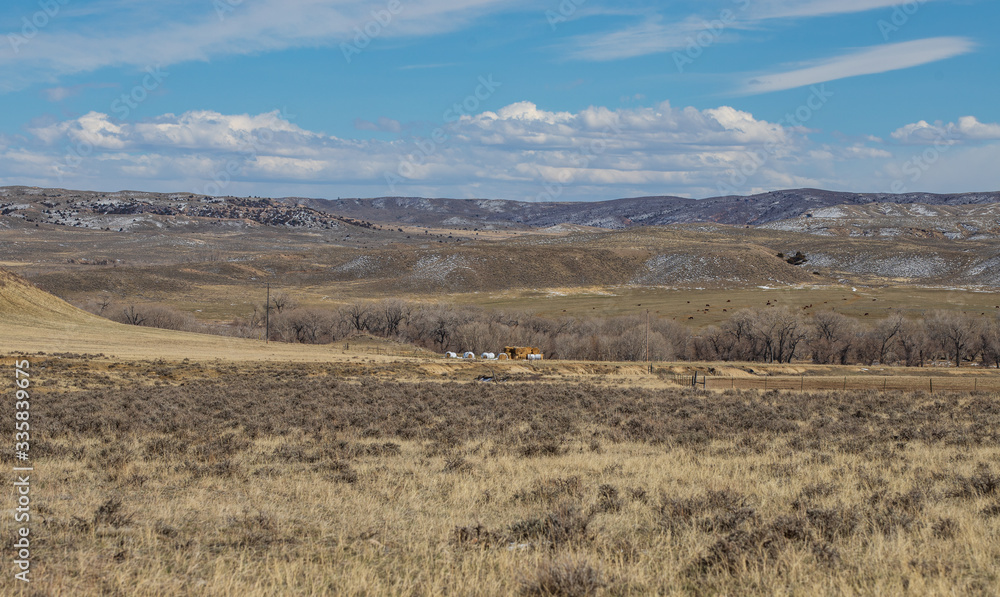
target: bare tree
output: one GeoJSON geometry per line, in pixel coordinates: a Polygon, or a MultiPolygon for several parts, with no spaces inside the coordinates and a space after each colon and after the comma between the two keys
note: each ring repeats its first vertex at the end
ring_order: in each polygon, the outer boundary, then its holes
{"type": "Polygon", "coordinates": [[[478,354],[489,351],[494,352],[498,351],[500,347],[495,332],[490,324],[484,321],[477,321],[460,324],[455,330],[455,341],[460,351],[470,351],[478,354]]]}
{"type": "Polygon", "coordinates": [[[123,309],[121,314],[113,319],[121,323],[139,326],[178,330],[189,329],[196,327],[192,316],[167,306],[161,305],[147,305],[137,306],[131,305],[123,309]]]}
{"type": "Polygon", "coordinates": [[[962,361],[975,352],[973,349],[979,337],[977,320],[964,314],[938,311],[927,321],[927,326],[930,336],[955,363],[955,367],[960,367],[962,361]]]}
{"type": "Polygon", "coordinates": [[[141,311],[136,311],[134,304],[128,307],[123,309],[123,313],[124,323],[140,326],[144,324],[146,320],[146,318],[141,311]]]}
{"type": "Polygon", "coordinates": [[[984,323],[980,326],[980,337],[979,341],[981,350],[982,361],[984,366],[994,366],[1000,369],[1000,318],[994,318],[984,323]]]}
{"type": "Polygon", "coordinates": [[[356,332],[361,333],[367,331],[371,324],[371,305],[366,303],[353,303],[347,307],[345,314],[349,323],[356,332]]]}
{"type": "Polygon", "coordinates": [[[862,342],[859,348],[859,356],[861,360],[869,364],[879,363],[884,364],[891,360],[891,352],[903,327],[904,321],[901,315],[894,315],[886,319],[881,320],[862,334],[862,342]]]}
{"type": "Polygon", "coordinates": [[[262,311],[259,307],[254,306],[252,314],[244,318],[240,317],[235,318],[229,325],[233,335],[246,338],[258,337],[259,331],[265,323],[262,311]]]}
{"type": "Polygon", "coordinates": [[[832,311],[823,311],[815,314],[811,320],[810,346],[812,353],[813,362],[819,364],[847,364],[856,336],[856,323],[851,319],[839,313],[832,311]]]}
{"type": "Polygon", "coordinates": [[[795,355],[798,346],[807,336],[807,331],[799,315],[787,308],[755,310],[752,314],[753,334],[758,340],[760,349],[759,359],[768,362],[790,362],[795,355]]]}
{"type": "Polygon", "coordinates": [[[923,322],[905,321],[897,338],[899,352],[905,366],[922,366],[931,353],[930,342],[926,332],[926,327],[923,322]]]}
{"type": "Polygon", "coordinates": [[[289,310],[276,317],[273,324],[276,330],[290,341],[308,344],[316,344],[327,343],[334,340],[334,318],[332,313],[324,309],[312,308],[298,308],[289,310]]]}
{"type": "Polygon", "coordinates": [[[725,360],[740,360],[751,361],[760,359],[762,352],[761,338],[756,332],[756,322],[759,311],[749,310],[743,310],[736,313],[721,326],[726,336],[719,339],[720,356],[725,360]]]}
{"type": "Polygon", "coordinates": [[[710,326],[703,331],[701,335],[693,336],[690,343],[690,357],[694,360],[728,360],[728,355],[727,351],[728,343],[728,335],[726,331],[716,326],[710,326]]]}
{"type": "Polygon", "coordinates": [[[282,292],[276,292],[270,296],[270,306],[277,314],[281,314],[283,310],[292,309],[296,306],[295,301],[288,295],[282,292]]]}
{"type": "Polygon", "coordinates": [[[679,358],[686,358],[688,349],[691,339],[691,331],[688,327],[671,320],[657,319],[651,323],[650,346],[650,357],[654,360],[671,360],[679,358]],[[654,341],[655,336],[659,336],[663,341],[654,341]]]}
{"type": "Polygon", "coordinates": [[[611,348],[612,348],[612,359],[619,361],[638,361],[643,359],[645,355],[645,326],[632,326],[619,333],[612,336],[611,348]]]}
{"type": "Polygon", "coordinates": [[[393,336],[397,336],[400,331],[400,325],[408,319],[410,314],[410,309],[406,302],[398,300],[389,300],[380,304],[378,308],[382,320],[381,325],[383,333],[386,337],[393,336]]]}

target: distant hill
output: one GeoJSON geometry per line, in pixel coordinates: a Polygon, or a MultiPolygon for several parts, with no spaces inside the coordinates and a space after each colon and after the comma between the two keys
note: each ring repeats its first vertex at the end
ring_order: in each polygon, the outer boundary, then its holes
{"type": "Polygon", "coordinates": [[[911,193],[903,194],[853,193],[808,189],[796,189],[771,192],[748,196],[733,196],[693,199],[668,196],[637,197],[595,202],[551,202],[537,203],[490,199],[460,199],[392,197],[328,200],[324,199],[284,198],[283,202],[302,205],[316,210],[369,221],[427,226],[495,228],[526,227],[541,228],[564,224],[615,229],[683,223],[708,222],[732,225],[760,225],[805,215],[814,210],[844,205],[889,204],[957,205],[1000,204],[1000,192],[949,194],[911,193]]]}
{"type": "Polygon", "coordinates": [[[337,230],[345,225],[368,227],[372,225],[288,202],[268,198],[236,197],[215,197],[183,193],[155,193],[136,191],[101,192],[27,187],[0,187],[0,215],[20,219],[26,222],[90,229],[117,231],[137,231],[166,229],[201,230],[222,225],[233,229],[269,227],[310,231],[337,230]]]}
{"type": "Polygon", "coordinates": [[[799,190],[698,200],[669,197],[635,198],[593,203],[525,203],[513,201],[393,198],[331,201],[298,198],[210,197],[182,193],[104,192],[10,187],[0,188],[0,265],[30,279],[34,287],[12,279],[0,293],[0,348],[42,340],[61,346],[82,327],[101,334],[128,335],[151,346],[162,341],[145,331],[96,319],[38,290],[81,304],[96,298],[176,305],[206,321],[223,322],[248,317],[261,302],[266,283],[295,292],[301,305],[326,306],[362,298],[483,294],[462,300],[494,301],[512,289],[560,297],[568,289],[612,294],[631,288],[704,290],[796,288],[886,287],[978,290],[985,300],[1000,284],[1000,193],[878,195],[799,190]],[[10,342],[12,327],[22,330],[17,342],[10,342]]]}
{"type": "MultiPolygon", "coordinates": [[[[870,214],[850,206],[910,205],[946,207],[1000,205],[1000,192],[948,194],[913,193],[901,194],[853,193],[808,189],[783,190],[754,195],[692,199],[669,196],[636,197],[594,202],[526,202],[498,199],[465,199],[398,197],[355,199],[216,197],[184,193],[155,193],[136,191],[101,192],[27,187],[0,187],[0,215],[25,221],[102,230],[216,229],[220,226],[237,229],[262,227],[346,234],[353,229],[397,225],[438,228],[492,230],[578,226],[612,229],[704,222],[741,226],[759,226],[791,219],[840,213],[847,217],[867,218],[870,214]]],[[[896,216],[919,220],[938,212],[919,208],[893,212],[896,216]]],[[[954,217],[993,215],[989,213],[947,209],[938,214],[954,217]]],[[[896,222],[898,226],[921,229],[921,223],[896,222]]],[[[868,209],[876,215],[890,215],[886,210],[868,209]]],[[[806,231],[810,227],[793,225],[806,231]]]]}

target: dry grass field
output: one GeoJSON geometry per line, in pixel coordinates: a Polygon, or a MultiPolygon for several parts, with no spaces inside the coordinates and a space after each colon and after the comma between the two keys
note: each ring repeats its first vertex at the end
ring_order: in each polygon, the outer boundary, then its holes
{"type": "MultiPolygon", "coordinates": [[[[7,574],[0,577],[0,593],[7,595],[708,595],[996,595],[1000,589],[1000,404],[997,392],[804,392],[672,389],[523,378],[498,384],[472,381],[393,381],[400,364],[149,361],[34,355],[32,529],[35,582],[26,587],[7,574]]],[[[5,515],[0,530],[5,554],[13,550],[13,522],[5,515]]],[[[13,422],[5,416],[0,434],[10,438],[13,422]]]]}

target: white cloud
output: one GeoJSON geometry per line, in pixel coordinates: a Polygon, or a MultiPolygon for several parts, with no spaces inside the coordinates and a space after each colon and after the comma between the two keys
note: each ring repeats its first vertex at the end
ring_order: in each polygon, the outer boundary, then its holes
{"type": "Polygon", "coordinates": [[[983,123],[973,116],[964,116],[958,119],[958,123],[949,123],[945,124],[940,121],[931,124],[923,120],[903,126],[890,134],[892,138],[902,143],[911,144],[932,144],[944,142],[951,143],[965,141],[1000,140],[1000,123],[983,123]]]}
{"type": "MultiPolygon", "coordinates": [[[[303,129],[278,112],[253,115],[197,111],[122,122],[96,112],[30,129],[31,139],[10,138],[0,152],[0,177],[49,186],[96,188],[136,188],[179,191],[324,196],[360,196],[409,195],[527,199],[604,199],[625,196],[668,194],[699,197],[803,186],[838,188],[848,179],[859,190],[889,190],[883,174],[908,157],[906,148],[879,143],[878,137],[845,139],[838,144],[819,145],[809,140],[810,131],[765,121],[728,105],[702,110],[663,102],[657,105],[614,109],[597,105],[575,112],[552,112],[524,100],[445,124],[446,141],[409,137],[405,127],[398,140],[345,139],[303,129]],[[88,150],[67,154],[66,147],[88,150]]],[[[966,116],[953,126],[970,139],[988,140],[998,134],[997,127],[966,116]]],[[[944,124],[918,123],[892,134],[898,142],[944,124]]],[[[943,188],[949,172],[935,172],[933,179],[943,188]]],[[[987,176],[981,173],[961,182],[964,187],[987,176]]],[[[967,154],[974,163],[983,163],[979,153],[967,154]]],[[[971,150],[996,152],[996,145],[971,150]]]]}
{"type": "Polygon", "coordinates": [[[967,139],[976,140],[995,140],[1000,139],[1000,124],[996,123],[982,123],[972,116],[965,116],[960,118],[957,127],[958,131],[967,139]]]}
{"type": "MultiPolygon", "coordinates": [[[[57,186],[66,186],[68,180],[96,176],[103,180],[187,181],[190,190],[202,192],[214,179],[233,178],[234,183],[344,185],[368,187],[370,196],[402,192],[387,187],[387,179],[410,192],[433,187],[438,195],[467,196],[485,187],[512,198],[527,198],[542,192],[546,183],[564,183],[614,194],[614,189],[648,186],[715,186],[715,179],[741,166],[750,151],[768,144],[779,148],[774,163],[790,158],[804,141],[802,134],[727,106],[710,109],[676,108],[665,101],[655,106],[615,109],[595,106],[576,112],[549,112],[528,101],[512,103],[497,110],[467,116],[446,125],[447,141],[403,137],[395,141],[342,139],[300,128],[277,112],[256,115],[195,111],[134,121],[119,121],[95,111],[75,119],[36,126],[30,130],[35,141],[23,150],[49,161],[32,176],[49,176],[57,186]],[[66,146],[85,150],[66,155],[66,146]]],[[[382,118],[374,128],[391,129],[392,119],[382,118]]],[[[84,179],[79,186],[95,186],[84,179]]]]}
{"type": "Polygon", "coordinates": [[[840,155],[848,158],[859,159],[888,159],[893,157],[893,154],[887,150],[882,148],[870,147],[860,143],[855,143],[839,150],[840,155]]]}
{"type": "Polygon", "coordinates": [[[536,122],[552,125],[569,121],[574,117],[570,112],[550,112],[538,109],[534,102],[522,101],[511,104],[500,109],[496,112],[487,111],[473,117],[467,115],[463,116],[463,120],[481,123],[492,121],[513,121],[536,122]]]}
{"type": "Polygon", "coordinates": [[[743,92],[751,94],[771,92],[863,75],[874,74],[913,67],[946,59],[971,52],[976,46],[970,39],[959,37],[938,37],[866,48],[820,62],[810,66],[782,72],[759,75],[744,81],[743,92]]]}
{"type": "Polygon", "coordinates": [[[306,142],[318,136],[290,123],[277,111],[256,115],[226,115],[211,111],[190,111],[178,116],[168,114],[145,121],[116,123],[107,114],[91,112],[76,119],[29,129],[36,137],[47,143],[52,143],[63,137],[76,144],[108,149],[140,149],[152,147],[170,147],[176,149],[240,151],[260,143],[262,138],[272,138],[279,135],[290,136],[299,142],[306,142]]]}

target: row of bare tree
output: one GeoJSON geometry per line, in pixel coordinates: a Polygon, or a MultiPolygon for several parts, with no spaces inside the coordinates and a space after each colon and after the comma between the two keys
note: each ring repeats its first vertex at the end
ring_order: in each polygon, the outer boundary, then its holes
{"type": "MultiPolygon", "coordinates": [[[[722,324],[697,331],[672,320],[652,319],[647,332],[646,320],[638,316],[572,318],[550,318],[517,311],[491,310],[478,307],[390,300],[357,302],[334,308],[299,307],[286,294],[276,293],[269,304],[270,340],[322,345],[361,334],[389,338],[441,352],[494,352],[511,345],[540,347],[547,358],[607,361],[700,360],[778,362],[806,359],[818,364],[899,364],[917,366],[944,359],[958,366],[974,362],[1000,369],[1000,318],[939,310],[922,319],[909,319],[897,314],[877,321],[863,321],[828,310],[808,316],[781,306],[736,312],[722,324]]],[[[90,310],[123,323],[262,338],[265,326],[265,307],[258,307],[249,317],[236,319],[228,326],[202,326],[189,315],[163,306],[114,305],[106,302],[83,305],[90,310]]]]}
{"type": "Polygon", "coordinates": [[[884,364],[897,363],[909,366],[923,366],[926,362],[944,358],[958,365],[979,360],[985,365],[1000,368],[1000,318],[971,315],[948,311],[937,311],[922,319],[908,319],[898,314],[872,322],[865,322],[831,311],[821,312],[805,317],[785,308],[740,311],[720,326],[706,329],[691,341],[692,359],[789,362],[794,358],[808,358],[819,364],[884,364]]]}
{"type": "MultiPolygon", "coordinates": [[[[869,323],[831,311],[806,316],[786,308],[747,309],[736,313],[720,325],[697,331],[671,320],[651,319],[647,335],[645,318],[637,316],[574,318],[549,318],[516,311],[492,310],[476,307],[387,300],[354,303],[335,309],[282,307],[272,310],[271,337],[275,340],[310,343],[326,343],[361,334],[392,338],[437,351],[495,352],[506,345],[540,346],[547,358],[623,361],[642,361],[648,356],[651,360],[706,360],[779,362],[806,359],[819,364],[901,364],[919,367],[930,361],[946,359],[958,366],[972,362],[1000,368],[1000,318],[945,311],[935,312],[923,319],[908,319],[899,314],[869,323]]],[[[262,321],[235,321],[234,326],[246,335],[258,335],[262,321]]]]}

